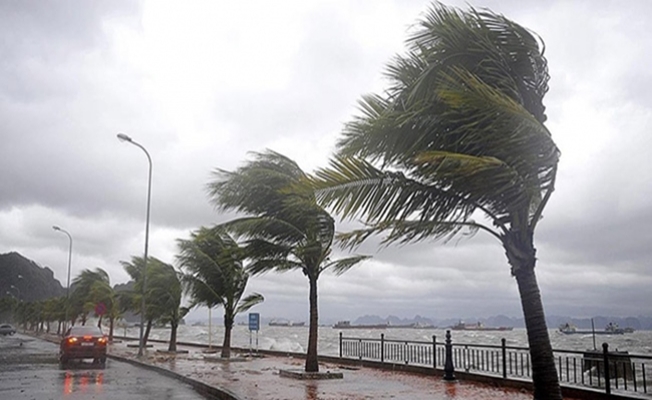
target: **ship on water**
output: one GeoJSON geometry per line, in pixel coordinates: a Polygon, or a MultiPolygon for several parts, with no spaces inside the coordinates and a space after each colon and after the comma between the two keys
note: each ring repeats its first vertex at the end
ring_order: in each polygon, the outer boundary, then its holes
{"type": "Polygon", "coordinates": [[[268,324],[269,326],[286,327],[300,327],[305,326],[305,322],[296,322],[285,320],[271,320],[268,324]]]}
{"type": "Polygon", "coordinates": [[[462,331],[509,331],[513,330],[513,327],[502,326],[500,327],[489,327],[478,321],[476,324],[467,324],[461,321],[456,324],[450,327],[451,330],[462,331]]]}
{"type": "Polygon", "coordinates": [[[570,323],[565,323],[567,324],[562,324],[559,328],[559,332],[566,334],[580,334],[584,335],[588,334],[603,335],[620,335],[626,333],[630,333],[634,332],[634,328],[620,328],[618,324],[610,323],[602,331],[593,329],[591,330],[580,330],[570,323]]]}
{"type": "Polygon", "coordinates": [[[401,325],[393,325],[388,322],[380,324],[359,324],[353,325],[348,321],[340,321],[333,325],[333,329],[391,329],[395,328],[412,329],[434,329],[437,327],[429,324],[425,324],[417,322],[411,324],[401,325]]]}

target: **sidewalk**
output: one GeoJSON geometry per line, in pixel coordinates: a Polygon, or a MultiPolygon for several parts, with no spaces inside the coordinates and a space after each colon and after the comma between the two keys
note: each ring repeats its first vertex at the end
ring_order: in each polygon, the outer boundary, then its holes
{"type": "MultiPolygon", "coordinates": [[[[138,361],[169,370],[183,376],[233,393],[241,400],[359,400],[386,399],[435,400],[487,400],[491,399],[532,400],[532,393],[462,381],[452,384],[446,384],[440,377],[379,370],[363,367],[353,367],[329,363],[320,363],[320,371],[343,372],[344,379],[318,380],[301,380],[279,376],[279,369],[303,369],[304,361],[298,358],[270,356],[258,357],[241,357],[234,353],[234,359],[227,361],[219,359],[219,354],[203,354],[204,349],[190,346],[178,346],[178,350],[186,350],[188,353],[166,354],[167,344],[150,343],[154,346],[147,349],[144,359],[138,361]]],[[[128,359],[137,360],[137,340],[111,344],[110,354],[128,359]]]]}

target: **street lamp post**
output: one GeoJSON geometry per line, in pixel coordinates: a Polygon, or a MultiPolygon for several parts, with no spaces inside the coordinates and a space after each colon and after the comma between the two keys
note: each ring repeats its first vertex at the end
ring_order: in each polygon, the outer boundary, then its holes
{"type": "Polygon", "coordinates": [[[56,231],[62,232],[68,236],[69,240],[69,249],[68,260],[67,279],[66,299],[65,314],[65,319],[63,329],[63,333],[65,333],[67,326],[68,319],[68,315],[70,291],[70,284],[71,266],[72,248],[73,240],[71,234],[65,230],[57,226],[51,227],[56,231]]]}
{"type": "Polygon", "coordinates": [[[144,254],[144,266],[142,278],[141,306],[140,337],[138,354],[139,358],[143,356],[144,348],[145,344],[144,339],[145,309],[146,277],[147,273],[148,253],[149,225],[150,215],[151,193],[152,169],[152,163],[150,155],[142,145],[134,141],[127,135],[123,133],[118,133],[117,137],[120,141],[124,141],[132,144],[140,148],[144,152],[147,157],[149,165],[148,184],[147,200],[146,223],[145,237],[144,254]]]}

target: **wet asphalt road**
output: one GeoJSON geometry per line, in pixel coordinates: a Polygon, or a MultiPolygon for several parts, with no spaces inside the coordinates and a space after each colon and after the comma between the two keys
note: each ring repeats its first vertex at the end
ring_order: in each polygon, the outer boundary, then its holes
{"type": "Polygon", "coordinates": [[[108,359],[104,369],[91,363],[92,360],[72,364],[63,369],[59,366],[57,358],[58,346],[52,343],[19,334],[11,336],[0,336],[0,399],[14,400],[27,399],[33,400],[50,399],[118,399],[122,400],[151,399],[161,400],[168,399],[205,399],[187,384],[129,364],[108,359]]]}

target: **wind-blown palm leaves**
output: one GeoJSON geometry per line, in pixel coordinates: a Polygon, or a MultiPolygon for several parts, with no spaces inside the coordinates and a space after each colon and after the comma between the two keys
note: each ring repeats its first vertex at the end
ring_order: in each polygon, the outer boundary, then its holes
{"type": "Polygon", "coordinates": [[[224,310],[224,322],[225,332],[221,354],[221,358],[230,358],[231,333],[236,315],[249,309],[264,300],[262,295],[254,293],[242,298],[249,278],[243,266],[243,261],[245,254],[236,241],[223,229],[219,227],[207,228],[203,227],[192,233],[190,240],[178,240],[180,253],[177,258],[182,269],[186,272],[182,277],[186,292],[190,295],[192,302],[190,308],[201,304],[209,307],[222,306],[224,310]]]}
{"type": "MultiPolygon", "coordinates": [[[[94,270],[86,269],[82,271],[72,282],[74,289],[72,296],[73,309],[81,310],[82,316],[82,324],[85,324],[88,313],[94,312],[96,306],[100,303],[104,303],[106,307],[111,308],[115,301],[115,294],[110,284],[110,278],[107,272],[99,267],[94,270]]],[[[98,327],[101,327],[103,315],[98,317],[98,327]]]]}
{"type": "Polygon", "coordinates": [[[302,271],[309,281],[310,289],[309,293],[310,311],[309,336],[305,370],[310,373],[319,371],[317,352],[318,328],[317,281],[322,271],[329,269],[341,274],[367,257],[357,256],[331,261],[331,248],[335,233],[334,220],[316,201],[313,191],[303,183],[308,177],[295,162],[278,153],[268,151],[263,153],[254,153],[254,159],[234,172],[219,170],[215,172],[215,180],[209,184],[210,198],[218,209],[236,211],[246,215],[227,223],[223,226],[245,241],[243,246],[247,258],[251,261],[247,268],[251,273],[258,274],[270,271],[282,272],[297,269],[302,271]]]}
{"type": "Polygon", "coordinates": [[[554,188],[559,152],[546,127],[543,101],[549,78],[541,41],[528,30],[500,15],[473,9],[466,12],[436,4],[430,9],[407,42],[408,54],[396,57],[386,70],[390,83],[385,96],[366,95],[361,102],[362,114],[346,126],[335,157],[329,168],[318,171],[314,183],[319,201],[346,217],[362,216],[365,228],[340,236],[345,246],[355,247],[372,234],[383,234],[385,244],[410,242],[428,239],[448,239],[461,233],[489,232],[502,243],[519,287],[532,356],[535,399],[560,399],[561,395],[534,269],[535,264],[534,229],[554,188]],[[489,224],[471,218],[483,212],[489,224]]]}
{"type": "MultiPolygon", "coordinates": [[[[171,322],[171,313],[174,318],[174,313],[179,312],[180,296],[181,296],[180,285],[173,267],[154,257],[148,257],[147,268],[147,278],[145,296],[145,316],[146,324],[143,341],[146,345],[152,326],[155,321],[171,322]]],[[[131,262],[119,261],[124,269],[135,282],[134,291],[128,294],[131,300],[131,310],[138,314],[141,312],[142,282],[144,267],[144,258],[133,256],[131,262]]],[[[172,335],[176,335],[176,327],[172,325],[171,340],[172,335]]]]}
{"type": "Polygon", "coordinates": [[[168,351],[176,351],[177,330],[182,318],[186,315],[189,309],[180,306],[181,302],[182,290],[181,283],[177,272],[172,265],[158,261],[153,261],[148,267],[149,271],[147,276],[146,295],[147,298],[155,299],[151,306],[157,310],[152,313],[158,316],[157,321],[162,324],[170,324],[170,335],[168,351]]]}

